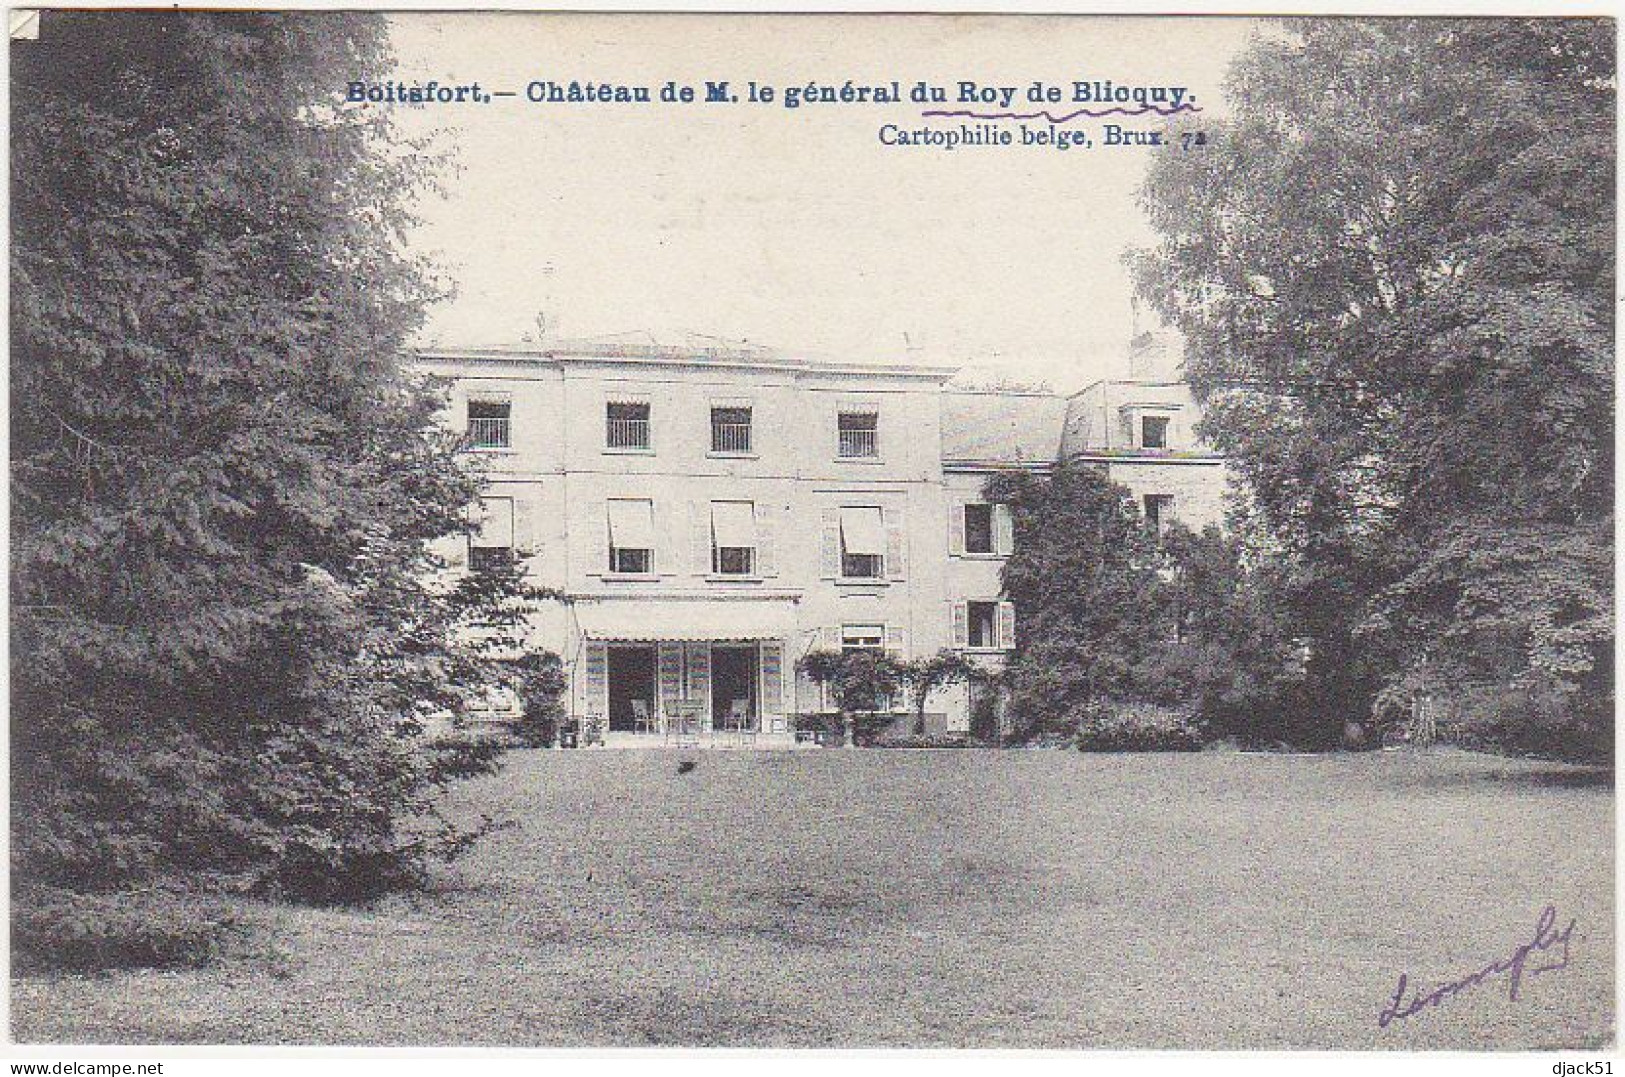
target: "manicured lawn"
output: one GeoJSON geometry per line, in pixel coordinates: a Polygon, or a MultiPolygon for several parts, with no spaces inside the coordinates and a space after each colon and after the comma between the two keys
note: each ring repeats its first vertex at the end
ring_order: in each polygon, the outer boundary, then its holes
{"type": "Polygon", "coordinates": [[[1614,976],[1612,787],[1582,772],[1463,754],[1090,756],[1066,752],[831,752],[684,754],[699,766],[679,775],[677,752],[517,752],[502,775],[459,791],[461,808],[518,820],[466,861],[440,892],[350,912],[261,907],[283,957],[237,960],[214,970],[15,980],[12,1031],[20,1041],[558,1045],[1492,1048],[1597,1047],[1612,1040],[1614,976]],[[1463,977],[1529,941],[1545,904],[1576,920],[1568,968],[1527,978],[1516,1002],[1498,976],[1384,1030],[1376,1021],[1401,972],[1431,984],[1463,977]]]}

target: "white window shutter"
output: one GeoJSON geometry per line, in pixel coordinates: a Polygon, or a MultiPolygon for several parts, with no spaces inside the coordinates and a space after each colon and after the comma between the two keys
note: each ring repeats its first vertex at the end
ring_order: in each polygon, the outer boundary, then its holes
{"type": "Polygon", "coordinates": [[[695,575],[708,575],[712,570],[711,541],[711,529],[708,502],[690,501],[689,506],[691,545],[692,570],[695,575]]]}
{"type": "Polygon", "coordinates": [[[604,643],[590,642],[585,645],[583,659],[584,698],[583,703],[585,715],[607,716],[608,707],[607,692],[607,651],[604,643]]]}
{"type": "Polygon", "coordinates": [[[765,577],[778,576],[777,561],[778,519],[780,513],[776,505],[757,504],[756,509],[756,574],[765,577]]]}
{"type": "Polygon", "coordinates": [[[661,499],[654,503],[656,546],[654,553],[654,572],[663,575],[671,575],[677,571],[679,560],[677,553],[679,548],[672,499],[661,499]]]}
{"type": "Polygon", "coordinates": [[[998,605],[997,613],[998,621],[997,627],[999,648],[1005,650],[1013,650],[1015,646],[1015,609],[1013,603],[1008,601],[1000,601],[998,605]]]}
{"type": "Polygon", "coordinates": [[[901,659],[907,657],[907,633],[905,628],[893,626],[887,626],[885,633],[885,642],[886,648],[895,657],[901,659]]]}
{"type": "Polygon", "coordinates": [[[517,556],[523,557],[533,554],[536,550],[535,521],[535,499],[527,498],[514,498],[513,544],[517,556]]]}
{"type": "Polygon", "coordinates": [[[965,507],[963,503],[953,502],[948,505],[948,539],[950,556],[962,556],[965,552],[965,507]]]}
{"type": "MultiPolygon", "coordinates": [[[[760,646],[761,710],[768,715],[782,715],[785,711],[783,695],[784,688],[783,647],[776,641],[764,641],[760,646]]],[[[778,723],[764,723],[764,727],[776,727],[778,723]]]]}
{"type": "Polygon", "coordinates": [[[1013,515],[1009,504],[995,504],[992,508],[994,532],[994,549],[996,554],[1007,556],[1013,554],[1014,537],[1013,515]]]}
{"type": "Polygon", "coordinates": [[[840,548],[840,515],[837,509],[825,509],[822,514],[821,545],[821,578],[834,579],[839,577],[841,569],[840,548]]]}
{"type": "Polygon", "coordinates": [[[597,557],[601,572],[613,571],[612,544],[613,539],[609,524],[609,504],[607,500],[603,505],[599,515],[598,528],[598,552],[597,557]]]}
{"type": "Polygon", "coordinates": [[[953,647],[961,649],[968,647],[968,605],[962,601],[954,601],[951,606],[953,647]]]}
{"type": "Polygon", "coordinates": [[[903,580],[907,578],[907,536],[904,526],[904,514],[902,510],[889,508],[885,510],[886,544],[885,571],[888,577],[894,580],[903,580]]]}

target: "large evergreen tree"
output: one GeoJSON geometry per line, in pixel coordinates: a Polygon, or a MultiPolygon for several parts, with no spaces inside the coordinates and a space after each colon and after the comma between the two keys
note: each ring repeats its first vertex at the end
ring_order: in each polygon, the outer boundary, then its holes
{"type": "Polygon", "coordinates": [[[1477,713],[1523,709],[1526,724],[1566,714],[1545,747],[1602,748],[1612,712],[1614,36],[1604,20],[1492,20],[1295,21],[1264,37],[1238,61],[1228,81],[1234,119],[1202,122],[1207,146],[1157,157],[1142,198],[1162,241],[1139,262],[1140,289],[1188,338],[1187,371],[1207,410],[1205,434],[1228,454],[1248,484],[1288,571],[1294,617],[1313,645],[1311,668],[1332,724],[1417,693],[1441,693],[1477,713]]]}
{"type": "Polygon", "coordinates": [[[379,112],[337,106],[343,83],[388,73],[382,18],[345,14],[47,12],[37,41],[12,42],[11,550],[13,867],[18,887],[114,888],[168,874],[219,875],[305,897],[337,898],[400,882],[465,836],[434,816],[435,788],[486,763],[486,755],[425,735],[425,717],[492,669],[477,648],[459,643],[458,625],[514,594],[511,576],[436,585],[425,542],[459,531],[477,486],[449,438],[431,434],[440,396],[401,365],[407,343],[434,292],[428,274],[401,251],[407,199],[433,175],[429,162],[394,138],[379,112]]]}
{"type": "Polygon", "coordinates": [[[1109,481],[1099,469],[1063,461],[1046,477],[1020,472],[1001,473],[988,480],[984,493],[988,500],[1010,504],[1017,538],[1014,552],[1002,570],[1002,586],[1017,610],[1017,646],[1005,672],[1019,733],[1071,734],[1087,705],[1101,698],[1133,695],[1138,690],[1136,671],[1151,650],[1171,631],[1158,588],[1158,551],[1127,489],[1109,481]]]}

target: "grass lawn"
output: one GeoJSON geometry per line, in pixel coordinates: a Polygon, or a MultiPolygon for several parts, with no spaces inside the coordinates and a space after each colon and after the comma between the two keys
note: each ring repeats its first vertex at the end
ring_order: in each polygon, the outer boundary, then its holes
{"type": "Polygon", "coordinates": [[[835,751],[685,754],[699,766],[679,775],[679,752],[518,752],[500,775],[459,790],[459,809],[518,821],[485,843],[435,894],[390,899],[361,912],[259,907],[281,957],[242,959],[208,970],[16,979],[12,997],[13,1037],[24,1042],[810,1046],[994,1046],[1100,1048],[1596,1048],[1612,1042],[1614,979],[1612,782],[1583,772],[1461,753],[1294,757],[1231,754],[1090,756],[1066,752],[835,751]],[[1430,987],[1464,977],[1530,941],[1546,904],[1576,921],[1567,968],[1525,978],[1516,1002],[1498,975],[1384,1029],[1376,1020],[1402,972],[1430,987]]]}

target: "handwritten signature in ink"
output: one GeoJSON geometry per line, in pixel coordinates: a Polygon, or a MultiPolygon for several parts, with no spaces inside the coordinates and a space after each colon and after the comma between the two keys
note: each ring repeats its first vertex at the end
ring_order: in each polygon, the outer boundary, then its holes
{"type": "Polygon", "coordinates": [[[1430,1006],[1437,1006],[1447,997],[1461,993],[1496,975],[1507,974],[1509,978],[1509,998],[1516,1002],[1526,972],[1531,976],[1566,968],[1569,962],[1569,948],[1576,921],[1572,918],[1561,932],[1556,931],[1556,908],[1548,904],[1539,916],[1532,941],[1520,944],[1506,959],[1496,961],[1458,980],[1445,984],[1425,994],[1419,989],[1411,989],[1406,974],[1401,973],[1393,997],[1379,1015],[1379,1026],[1386,1028],[1392,1021],[1412,1017],[1430,1006]],[[1561,945],[1561,959],[1536,966],[1528,965],[1532,955],[1545,953],[1561,945]],[[1404,1002],[1408,988],[1411,992],[1410,1002],[1404,1002]]]}

